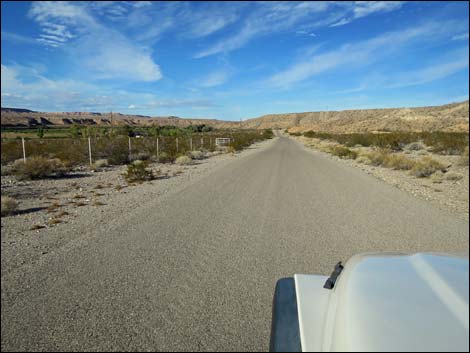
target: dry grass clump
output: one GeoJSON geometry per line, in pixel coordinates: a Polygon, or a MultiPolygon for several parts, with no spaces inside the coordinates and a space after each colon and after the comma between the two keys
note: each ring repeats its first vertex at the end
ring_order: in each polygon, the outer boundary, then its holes
{"type": "Polygon", "coordinates": [[[445,174],[445,179],[451,181],[457,181],[463,179],[463,175],[459,173],[453,172],[449,172],[445,174]]]}
{"type": "Polygon", "coordinates": [[[29,229],[32,230],[38,230],[46,227],[43,225],[36,224],[34,225],[29,229]]]}
{"type": "Polygon", "coordinates": [[[202,151],[196,150],[197,151],[192,151],[189,153],[189,157],[194,160],[200,160],[204,158],[204,153],[202,151]]]}
{"type": "Polygon", "coordinates": [[[146,168],[148,164],[147,162],[140,160],[136,160],[127,166],[127,170],[124,174],[126,180],[130,183],[136,182],[140,182],[152,180],[154,176],[152,171],[146,168]]]}
{"type": "Polygon", "coordinates": [[[12,168],[12,173],[22,180],[27,179],[38,179],[55,176],[58,177],[66,175],[69,169],[64,162],[57,158],[51,159],[44,158],[39,156],[28,158],[25,163],[23,160],[18,160],[13,163],[12,168]]]}
{"type": "Polygon", "coordinates": [[[384,167],[390,168],[398,170],[410,170],[415,166],[416,162],[413,160],[409,158],[404,155],[398,154],[389,154],[385,156],[383,163],[384,167]]]}
{"type": "Polygon", "coordinates": [[[410,151],[416,151],[425,150],[427,146],[425,144],[420,141],[416,142],[413,142],[405,146],[404,149],[410,151]]]}
{"type": "Polygon", "coordinates": [[[8,196],[1,196],[1,216],[11,215],[12,214],[16,211],[18,206],[18,202],[13,198],[8,196]]]}
{"type": "Polygon", "coordinates": [[[186,156],[178,156],[180,157],[176,158],[175,163],[179,165],[191,165],[192,163],[192,159],[190,157],[186,156]]]}
{"type": "Polygon", "coordinates": [[[47,208],[47,213],[52,213],[57,211],[61,206],[61,205],[57,203],[54,203],[47,208]]]}
{"type": "Polygon", "coordinates": [[[98,170],[103,168],[109,166],[109,163],[107,159],[99,159],[92,164],[90,168],[92,170],[98,170]]]}
{"type": "Polygon", "coordinates": [[[387,157],[390,152],[389,152],[382,150],[375,150],[368,153],[365,155],[370,159],[370,164],[374,166],[379,166],[383,165],[387,157]]]}
{"type": "Polygon", "coordinates": [[[53,225],[57,224],[62,223],[62,220],[58,218],[53,218],[49,219],[47,223],[49,224],[47,225],[53,225]]]}
{"type": "Polygon", "coordinates": [[[459,159],[458,164],[458,165],[463,166],[469,166],[469,147],[467,146],[464,150],[459,159]]]}
{"type": "Polygon", "coordinates": [[[341,158],[346,159],[356,159],[357,157],[357,152],[354,151],[349,149],[349,148],[342,146],[338,145],[330,148],[330,153],[341,158]]]}
{"type": "Polygon", "coordinates": [[[371,164],[371,160],[365,155],[361,155],[355,160],[359,163],[369,165],[371,164]]]}
{"type": "Polygon", "coordinates": [[[230,153],[233,154],[237,151],[236,150],[233,146],[228,146],[226,150],[226,153],[230,153]]]}
{"type": "Polygon", "coordinates": [[[438,171],[445,171],[446,167],[441,163],[435,160],[430,157],[424,157],[420,159],[422,160],[417,161],[414,166],[411,170],[411,173],[415,176],[419,178],[428,177],[438,171]]]}
{"type": "Polygon", "coordinates": [[[445,175],[442,171],[438,171],[433,174],[432,174],[430,178],[432,182],[433,183],[438,184],[442,183],[444,179],[444,175],[445,175]]]}
{"type": "Polygon", "coordinates": [[[70,214],[66,211],[62,211],[56,214],[56,218],[60,218],[68,215],[70,214]]]}

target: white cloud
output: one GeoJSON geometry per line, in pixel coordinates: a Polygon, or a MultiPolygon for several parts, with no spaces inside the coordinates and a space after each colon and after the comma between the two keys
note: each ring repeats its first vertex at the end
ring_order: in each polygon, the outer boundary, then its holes
{"type": "Polygon", "coordinates": [[[468,40],[469,38],[469,33],[467,33],[469,32],[453,36],[451,39],[454,40],[468,40]]]}
{"type": "Polygon", "coordinates": [[[132,104],[128,106],[128,109],[135,109],[136,107],[136,106],[132,104]]]}
{"type": "Polygon", "coordinates": [[[445,78],[468,68],[469,66],[468,47],[466,51],[462,53],[455,59],[408,72],[394,74],[386,85],[387,88],[395,88],[419,85],[445,78]]]}
{"type": "Polygon", "coordinates": [[[283,2],[263,2],[255,4],[253,9],[244,21],[238,31],[230,36],[219,41],[205,49],[200,51],[193,56],[197,59],[220,53],[229,52],[242,47],[252,40],[264,36],[276,33],[280,33],[288,31],[300,34],[309,30],[326,26],[335,27],[347,24],[358,18],[364,17],[374,13],[387,12],[399,9],[402,5],[401,1],[365,2],[293,2],[285,1],[283,2]]]}
{"type": "Polygon", "coordinates": [[[344,25],[349,23],[353,20],[351,19],[342,18],[342,19],[330,25],[330,27],[336,27],[344,25]]]}
{"type": "Polygon", "coordinates": [[[402,7],[404,1],[355,1],[354,14],[354,18],[359,18],[367,16],[374,13],[381,12],[388,12],[396,10],[402,7]]]}
{"type": "Polygon", "coordinates": [[[4,40],[16,43],[23,44],[38,44],[38,42],[33,38],[28,37],[15,33],[8,32],[4,31],[1,31],[1,39],[4,40]]]}
{"type": "Polygon", "coordinates": [[[295,83],[303,81],[334,68],[365,66],[393,52],[398,50],[404,45],[418,40],[435,39],[440,36],[447,35],[447,31],[453,27],[435,23],[430,23],[423,25],[399,31],[385,33],[368,40],[343,45],[337,49],[318,54],[315,53],[301,60],[290,67],[270,77],[267,82],[269,86],[278,87],[287,87],[295,83]]]}
{"type": "Polygon", "coordinates": [[[54,48],[58,48],[71,40],[74,40],[63,49],[75,59],[78,66],[84,66],[89,72],[94,73],[96,78],[114,79],[126,79],[130,81],[152,81],[159,80],[162,76],[159,65],[154,62],[148,48],[135,45],[121,33],[102,24],[90,13],[89,9],[95,9],[97,5],[103,7],[115,14],[124,13],[124,5],[114,3],[93,5],[89,7],[85,5],[66,2],[34,2],[28,14],[41,25],[43,32],[36,41],[54,48]]]}
{"type": "Polygon", "coordinates": [[[231,75],[231,70],[228,69],[225,69],[221,70],[215,71],[209,74],[205,77],[197,81],[197,85],[201,87],[205,87],[208,88],[218,86],[224,83],[228,80],[231,75]]]}

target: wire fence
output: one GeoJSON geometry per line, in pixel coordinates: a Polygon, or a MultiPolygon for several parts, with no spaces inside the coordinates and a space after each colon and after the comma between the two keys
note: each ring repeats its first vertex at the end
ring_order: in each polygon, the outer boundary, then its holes
{"type": "Polygon", "coordinates": [[[145,159],[152,158],[156,160],[164,159],[173,161],[177,156],[185,154],[191,151],[200,150],[213,151],[217,149],[231,146],[238,150],[258,140],[265,139],[260,133],[256,133],[232,134],[219,134],[182,136],[132,137],[124,136],[77,138],[67,138],[1,139],[1,165],[7,164],[16,160],[40,156],[47,158],[58,158],[72,165],[85,164],[91,164],[98,159],[107,159],[110,164],[123,164],[135,159],[145,159]]]}

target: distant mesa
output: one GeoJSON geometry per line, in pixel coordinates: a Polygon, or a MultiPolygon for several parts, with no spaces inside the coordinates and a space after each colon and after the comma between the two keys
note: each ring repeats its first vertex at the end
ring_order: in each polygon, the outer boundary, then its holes
{"type": "Polygon", "coordinates": [[[469,132],[469,100],[438,106],[405,108],[369,109],[334,111],[323,111],[279,114],[269,114],[257,118],[245,119],[241,122],[227,121],[212,119],[190,119],[173,116],[159,116],[153,117],[141,115],[128,115],[120,113],[70,112],[38,112],[26,109],[16,108],[1,108],[1,127],[29,127],[77,124],[81,125],[116,126],[122,125],[143,126],[153,126],[172,125],[180,127],[203,124],[214,128],[227,129],[236,129],[240,128],[249,129],[286,129],[292,132],[301,132],[311,130],[319,132],[342,133],[382,132],[403,131],[460,131],[469,132]]]}

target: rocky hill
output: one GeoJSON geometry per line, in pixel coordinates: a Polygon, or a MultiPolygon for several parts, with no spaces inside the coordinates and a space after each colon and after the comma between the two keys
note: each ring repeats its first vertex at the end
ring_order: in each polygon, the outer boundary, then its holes
{"type": "Polygon", "coordinates": [[[39,112],[13,108],[1,108],[1,127],[32,127],[53,125],[56,126],[65,126],[74,124],[85,125],[110,126],[128,125],[141,126],[169,125],[183,127],[190,125],[204,124],[218,128],[224,128],[239,127],[239,123],[212,119],[185,119],[174,116],[162,117],[153,117],[141,115],[128,115],[117,113],[72,112],[39,112]]]}
{"type": "Polygon", "coordinates": [[[408,108],[374,109],[319,112],[288,113],[284,114],[272,114],[245,121],[243,125],[247,128],[254,128],[258,129],[271,128],[289,129],[290,132],[312,130],[317,131],[337,133],[393,131],[469,131],[469,101],[439,106],[408,108]]]}
{"type": "Polygon", "coordinates": [[[309,130],[338,133],[367,132],[404,131],[469,131],[469,101],[428,107],[376,109],[312,112],[273,114],[246,120],[241,124],[237,122],[212,119],[186,119],[173,116],[163,117],[153,117],[138,115],[126,115],[118,113],[64,112],[45,113],[13,108],[2,108],[1,115],[1,127],[31,127],[49,125],[73,125],[71,124],[112,126],[119,125],[135,125],[139,126],[170,125],[182,127],[190,125],[204,124],[217,128],[237,128],[264,129],[268,128],[279,129],[287,129],[292,132],[309,130]]]}

